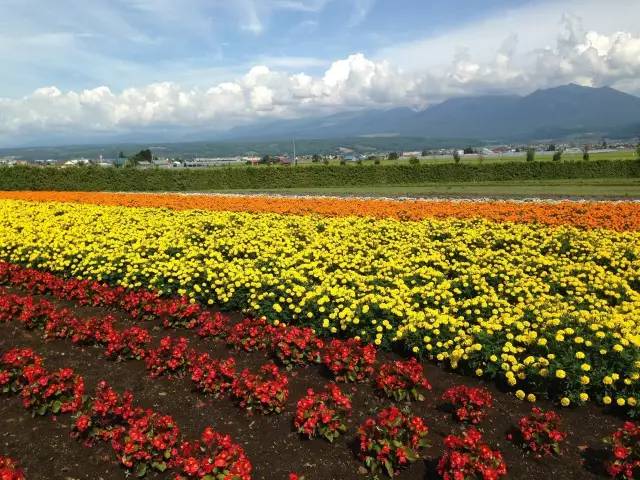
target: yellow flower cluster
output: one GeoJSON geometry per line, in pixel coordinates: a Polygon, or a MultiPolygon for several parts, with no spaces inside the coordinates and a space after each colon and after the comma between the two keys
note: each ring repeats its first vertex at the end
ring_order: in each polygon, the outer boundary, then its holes
{"type": "Polygon", "coordinates": [[[385,346],[398,342],[415,353],[483,377],[495,378],[517,389],[517,397],[531,401],[547,394],[569,406],[591,399],[635,408],[640,391],[640,232],[617,232],[603,229],[583,230],[570,227],[545,227],[533,224],[494,223],[488,220],[435,219],[412,222],[354,217],[323,218],[311,216],[135,208],[4,200],[0,202],[0,259],[67,275],[92,278],[133,288],[149,288],[232,309],[242,308],[275,321],[308,324],[325,334],[350,335],[385,346]]]}

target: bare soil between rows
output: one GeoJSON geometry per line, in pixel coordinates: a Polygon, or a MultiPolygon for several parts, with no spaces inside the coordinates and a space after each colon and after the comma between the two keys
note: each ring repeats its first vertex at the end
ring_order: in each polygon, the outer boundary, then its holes
{"type": "MultiPolygon", "coordinates": [[[[279,415],[249,415],[239,408],[227,397],[216,399],[195,392],[189,379],[152,379],[147,376],[143,361],[113,362],[105,359],[101,347],[74,346],[69,340],[44,341],[40,332],[24,330],[17,321],[0,325],[0,352],[15,347],[30,347],[44,357],[46,368],[70,367],[84,377],[88,394],[92,394],[98,381],[105,380],[118,391],[132,390],[138,404],[172,416],[188,438],[196,438],[207,425],[229,435],[244,448],[254,468],[253,478],[260,480],[286,480],[290,471],[305,475],[306,480],[344,480],[368,478],[354,452],[357,427],[364,419],[393,402],[378,395],[370,384],[342,384],[341,388],[353,396],[353,414],[349,421],[349,431],[332,444],[322,440],[305,440],[292,429],[296,403],[309,388],[320,389],[331,379],[322,366],[310,366],[290,371],[289,397],[285,412],[279,415]]],[[[500,391],[495,384],[457,374],[427,362],[424,373],[434,387],[424,402],[414,402],[409,405],[412,412],[425,418],[429,429],[430,447],[425,451],[424,460],[415,463],[396,478],[402,480],[439,478],[434,467],[443,451],[443,440],[446,435],[459,432],[461,427],[443,407],[440,397],[448,387],[461,384],[487,387],[494,396],[494,405],[488,417],[480,426],[488,443],[503,453],[508,469],[507,478],[527,480],[548,479],[587,479],[606,478],[602,463],[607,454],[602,439],[612,433],[624,421],[593,405],[560,411],[568,437],[561,457],[536,461],[505,438],[521,417],[530,411],[531,405],[517,400],[511,393],[500,391]]],[[[107,445],[88,448],[70,437],[72,420],[69,416],[33,418],[22,406],[18,397],[1,396],[0,401],[0,455],[8,455],[20,462],[29,480],[119,480],[127,477],[107,445]]],[[[166,335],[187,337],[192,347],[218,358],[235,357],[239,369],[248,368],[255,371],[271,358],[265,352],[245,353],[227,348],[223,341],[202,340],[192,331],[168,329],[142,322],[151,333],[155,344],[166,335]]],[[[122,311],[73,306],[77,317],[116,315],[120,327],[135,325],[122,311]]],[[[380,352],[379,361],[398,358],[397,354],[380,352]]],[[[147,479],[172,478],[171,474],[150,474],[147,479]]],[[[547,402],[537,402],[542,408],[557,408],[547,402]]],[[[47,299],[68,308],[70,303],[47,299]]]]}

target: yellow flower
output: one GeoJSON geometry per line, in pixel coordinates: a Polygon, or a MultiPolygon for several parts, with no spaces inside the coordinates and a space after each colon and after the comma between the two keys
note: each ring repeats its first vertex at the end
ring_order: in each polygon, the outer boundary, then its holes
{"type": "Polygon", "coordinates": [[[579,394],[579,397],[582,402],[584,402],[588,401],[589,397],[589,395],[587,393],[583,392],[579,394]]]}
{"type": "Polygon", "coordinates": [[[536,397],[535,394],[531,393],[529,394],[528,394],[526,398],[530,403],[534,403],[536,401],[536,397]]]}
{"type": "Polygon", "coordinates": [[[612,400],[610,396],[606,395],[603,398],[603,403],[606,405],[608,405],[612,403],[612,400]]]}
{"type": "Polygon", "coordinates": [[[566,373],[564,370],[560,369],[558,370],[556,370],[555,375],[558,379],[563,379],[566,377],[566,373]]]}
{"type": "Polygon", "coordinates": [[[569,398],[565,397],[564,396],[561,400],[561,405],[564,407],[568,407],[570,404],[571,403],[569,398]]]}
{"type": "Polygon", "coordinates": [[[605,376],[603,379],[603,383],[606,385],[610,385],[614,382],[613,381],[612,377],[609,376],[605,376]]]}
{"type": "Polygon", "coordinates": [[[525,392],[522,390],[517,390],[515,393],[516,397],[520,400],[523,400],[525,397],[525,392]]]}
{"type": "Polygon", "coordinates": [[[623,406],[627,403],[626,402],[625,398],[619,397],[618,397],[616,401],[617,405],[622,407],[623,406]]]}

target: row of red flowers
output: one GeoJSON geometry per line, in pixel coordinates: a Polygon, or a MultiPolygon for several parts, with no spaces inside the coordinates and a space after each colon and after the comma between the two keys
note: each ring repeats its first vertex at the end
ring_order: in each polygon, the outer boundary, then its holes
{"type": "MultiPolygon", "coordinates": [[[[241,407],[251,411],[280,413],[284,408],[288,395],[288,378],[274,363],[265,364],[257,374],[245,370],[235,373],[235,361],[231,358],[220,361],[191,349],[186,338],[164,337],[157,348],[149,348],[151,335],[140,326],[121,331],[117,330],[112,317],[83,319],[77,318],[67,309],[60,309],[47,300],[7,293],[0,290],[0,321],[8,321],[15,317],[27,329],[39,328],[44,332],[45,338],[69,338],[75,343],[104,345],[106,355],[111,358],[144,358],[148,373],[153,379],[162,376],[179,377],[189,374],[197,389],[207,393],[221,394],[230,391],[241,407]]],[[[63,384],[73,381],[61,373],[50,380],[53,384],[62,388],[63,384]]],[[[66,402],[38,405],[44,414],[49,409],[67,408],[66,402]]],[[[34,385],[29,392],[29,401],[37,401],[42,392],[34,385]]],[[[53,388],[47,384],[42,388],[53,388]]],[[[78,392],[83,385],[77,385],[78,392]]]]}
{"type": "Polygon", "coordinates": [[[170,468],[176,472],[175,479],[198,478],[223,478],[231,480],[250,480],[252,467],[242,448],[233,442],[229,436],[221,434],[208,427],[203,431],[200,441],[189,441],[184,439],[176,422],[169,416],[156,411],[135,406],[133,394],[128,391],[119,396],[105,381],[99,382],[94,396],[89,398],[84,395],[84,379],[67,368],[52,372],[45,369],[41,358],[29,349],[12,349],[0,356],[0,385],[5,392],[22,395],[23,407],[41,415],[52,414],[75,414],[75,420],[72,434],[90,446],[98,440],[110,444],[119,462],[128,470],[142,477],[150,470],[164,471],[170,468]]]}
{"type": "MultiPolygon", "coordinates": [[[[337,381],[362,381],[373,374],[376,354],[375,348],[352,340],[333,340],[328,346],[309,329],[294,327],[275,327],[262,320],[247,319],[230,327],[228,318],[219,314],[212,314],[182,299],[173,300],[163,299],[149,292],[132,292],[110,287],[93,282],[90,296],[79,294],[86,281],[63,280],[52,275],[7,264],[0,264],[0,283],[13,283],[36,292],[47,293],[83,304],[108,305],[123,308],[135,318],[160,319],[165,327],[198,328],[200,335],[226,337],[228,345],[247,351],[260,349],[269,350],[288,368],[305,363],[322,361],[334,375],[337,381]]],[[[248,409],[266,412],[281,412],[287,397],[287,377],[272,364],[268,364],[257,374],[246,371],[236,374],[234,358],[215,360],[189,349],[186,339],[164,338],[157,349],[149,349],[150,334],[139,326],[118,332],[113,326],[115,320],[111,317],[83,320],[76,319],[67,309],[55,309],[48,301],[3,294],[0,298],[0,321],[18,318],[26,328],[44,328],[46,338],[71,338],[74,343],[97,343],[105,345],[106,356],[117,359],[144,358],[152,376],[190,374],[198,390],[216,395],[231,392],[241,405],[248,409]]],[[[331,383],[325,392],[318,394],[311,392],[298,403],[294,426],[303,434],[310,437],[319,436],[332,440],[346,429],[344,422],[350,411],[350,399],[331,383]]],[[[419,363],[412,360],[384,363],[375,377],[376,388],[399,401],[412,399],[421,400],[430,386],[419,363]]],[[[518,441],[536,456],[560,452],[559,445],[567,436],[558,429],[558,419],[555,413],[534,409],[531,416],[520,419],[518,441]]],[[[442,399],[454,405],[456,418],[465,423],[479,423],[485,416],[492,403],[490,393],[482,389],[460,386],[447,390],[442,399]]],[[[68,372],[58,372],[50,378],[52,392],[56,392],[62,398],[44,402],[42,389],[35,388],[27,402],[33,402],[39,412],[68,409],[83,387],[68,377],[68,372]]],[[[640,466],[632,448],[617,446],[616,459],[608,468],[612,475],[628,475],[640,466]]]]}
{"type": "MultiPolygon", "coordinates": [[[[375,370],[377,351],[373,345],[365,345],[354,339],[342,340],[334,339],[326,345],[324,341],[316,336],[312,329],[292,326],[288,327],[270,325],[263,319],[246,319],[234,325],[230,325],[229,318],[219,313],[212,313],[204,309],[198,304],[192,304],[186,297],[167,299],[149,291],[133,291],[88,280],[64,279],[48,273],[0,262],[0,284],[10,284],[38,294],[48,294],[62,300],[72,301],[82,305],[104,306],[121,308],[135,319],[160,320],[165,327],[183,327],[196,329],[202,337],[225,337],[229,346],[246,351],[269,350],[287,369],[306,363],[323,363],[338,381],[363,381],[372,377],[375,370]]],[[[70,312],[65,311],[60,314],[62,325],[58,325],[50,319],[48,329],[53,337],[66,337],[70,329],[74,342],[92,341],[91,335],[96,331],[96,340],[107,345],[108,356],[115,358],[142,358],[144,346],[150,342],[147,333],[138,327],[119,333],[112,328],[112,321],[83,322],[70,326],[64,320],[70,312]]],[[[375,384],[379,391],[396,400],[422,399],[430,386],[424,375],[422,366],[413,358],[407,362],[399,361],[383,365],[375,377],[375,384]]],[[[45,312],[40,312],[34,319],[28,310],[23,316],[34,324],[25,326],[32,328],[45,321],[45,312]]],[[[7,317],[14,317],[17,312],[9,311],[7,317]]]]}

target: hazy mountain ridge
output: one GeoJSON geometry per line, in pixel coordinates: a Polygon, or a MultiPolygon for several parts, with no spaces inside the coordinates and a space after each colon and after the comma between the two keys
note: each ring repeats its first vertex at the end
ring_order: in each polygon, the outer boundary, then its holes
{"type": "Polygon", "coordinates": [[[325,138],[380,134],[407,136],[450,138],[471,137],[480,139],[529,140],[580,133],[597,132],[604,134],[614,134],[618,129],[626,131],[640,125],[640,98],[616,90],[609,87],[594,88],[570,85],[535,91],[527,96],[499,95],[453,98],[417,112],[407,108],[397,108],[389,110],[369,110],[360,112],[340,113],[331,116],[271,122],[267,125],[238,127],[230,130],[224,137],[230,139],[252,138],[257,139],[294,137],[303,138],[325,138]]]}

